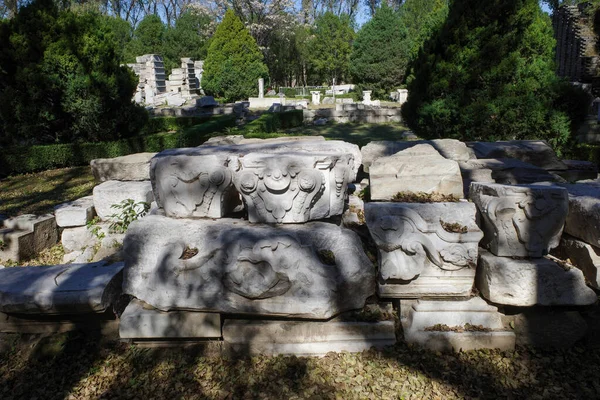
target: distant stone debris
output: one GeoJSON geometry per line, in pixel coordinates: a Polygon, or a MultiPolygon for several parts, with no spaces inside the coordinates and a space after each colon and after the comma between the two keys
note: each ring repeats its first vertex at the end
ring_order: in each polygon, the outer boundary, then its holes
{"type": "Polygon", "coordinates": [[[189,100],[198,96],[203,72],[203,60],[195,61],[190,58],[181,58],[181,67],[172,69],[171,73],[167,80],[162,56],[154,54],[147,54],[136,58],[136,63],[131,64],[127,64],[135,73],[139,78],[138,85],[134,97],[134,101],[139,104],[150,106],[165,105],[181,107],[189,100]]]}

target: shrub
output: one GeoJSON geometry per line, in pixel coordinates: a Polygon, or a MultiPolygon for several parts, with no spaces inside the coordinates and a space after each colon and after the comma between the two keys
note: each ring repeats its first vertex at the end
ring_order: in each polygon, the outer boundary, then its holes
{"type": "Polygon", "coordinates": [[[85,165],[95,158],[111,158],[139,152],[157,152],[170,148],[198,146],[208,139],[214,133],[223,131],[227,128],[235,126],[236,118],[232,115],[214,117],[209,121],[202,124],[190,127],[179,132],[139,136],[112,142],[82,143],[43,145],[9,148],[0,153],[0,175],[7,175],[74,166],[85,165]]]}
{"type": "Polygon", "coordinates": [[[207,94],[216,97],[223,97],[227,103],[258,95],[258,79],[267,77],[268,71],[263,61],[263,56],[255,40],[232,10],[228,10],[223,18],[211,40],[204,66],[204,71],[202,79],[202,87],[207,94]]]}

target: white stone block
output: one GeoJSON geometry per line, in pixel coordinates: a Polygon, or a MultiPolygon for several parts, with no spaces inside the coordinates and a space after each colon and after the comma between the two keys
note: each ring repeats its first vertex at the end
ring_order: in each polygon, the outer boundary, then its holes
{"type": "Polygon", "coordinates": [[[0,228],[0,239],[4,245],[0,252],[0,260],[6,260],[21,261],[35,256],[43,250],[51,247],[58,242],[58,231],[54,215],[48,214],[38,216],[31,214],[25,214],[0,221],[4,224],[0,228]]]}
{"type": "Polygon", "coordinates": [[[54,210],[57,225],[62,228],[84,226],[94,217],[95,211],[92,196],[87,196],[70,202],[61,204],[55,207],[54,210]]]}
{"type": "Polygon", "coordinates": [[[220,314],[214,313],[207,313],[188,311],[173,311],[165,312],[155,309],[136,299],[133,299],[126,308],[120,318],[119,325],[119,334],[121,339],[153,339],[176,338],[221,338],[221,319],[220,314]]]}
{"type": "Polygon", "coordinates": [[[253,225],[241,220],[224,219],[214,220],[184,220],[155,216],[148,216],[131,224],[127,233],[123,252],[127,267],[123,287],[125,292],[163,311],[182,309],[189,310],[245,314],[283,316],[303,318],[326,319],[344,311],[362,308],[366,299],[375,293],[375,270],[363,251],[360,240],[354,232],[327,223],[315,222],[298,225],[271,226],[267,225],[253,225]]]}
{"type": "Polygon", "coordinates": [[[95,312],[103,312],[114,303],[120,294],[123,264],[104,265],[104,263],[89,264],[61,265],[53,266],[8,268],[0,269],[0,311],[10,313],[43,314],[75,314],[95,312]]]}
{"type": "Polygon", "coordinates": [[[569,207],[567,191],[561,187],[534,185],[505,185],[475,182],[471,184],[470,195],[482,217],[482,228],[485,234],[482,246],[488,248],[494,254],[498,256],[514,257],[541,257],[551,249],[558,246],[569,207]]]}
{"type": "Polygon", "coordinates": [[[548,170],[566,170],[567,166],[559,160],[555,152],[545,141],[533,140],[515,140],[513,141],[483,142],[472,142],[467,144],[474,150],[477,157],[485,159],[498,158],[512,158],[520,160],[548,170]]]}
{"type": "Polygon", "coordinates": [[[150,179],[149,171],[150,169],[150,161],[156,153],[150,153],[146,152],[127,155],[114,158],[102,159],[95,159],[90,162],[93,174],[96,180],[100,182],[113,181],[146,181],[150,179]]]}
{"type": "Polygon", "coordinates": [[[421,144],[402,151],[391,156],[378,158],[369,168],[370,180],[370,191],[372,200],[390,200],[399,192],[412,192],[437,193],[447,195],[453,195],[459,198],[463,198],[463,185],[459,166],[456,161],[445,159],[429,144],[421,144]]]}
{"type": "Polygon", "coordinates": [[[94,187],[93,192],[94,206],[97,214],[102,221],[111,220],[111,215],[119,213],[119,210],[110,206],[121,204],[123,200],[132,199],[135,203],[144,202],[150,204],[154,199],[152,188],[150,181],[131,182],[112,181],[108,181],[94,187]]]}
{"type": "Polygon", "coordinates": [[[401,312],[406,314],[401,320],[404,332],[404,339],[409,343],[414,343],[435,351],[460,350],[466,351],[487,348],[498,348],[502,350],[513,350],[515,345],[515,333],[504,330],[500,314],[497,308],[489,305],[478,296],[467,300],[420,300],[415,302],[407,301],[401,301],[401,309],[410,308],[401,312]]]}
{"type": "Polygon", "coordinates": [[[239,320],[226,319],[223,326],[223,337],[225,344],[231,346],[232,350],[252,354],[275,355],[280,354],[302,356],[323,356],[330,352],[361,352],[372,347],[381,347],[396,344],[394,321],[385,321],[373,323],[367,322],[340,322],[336,321],[320,322],[239,320]]]}
{"type": "Polygon", "coordinates": [[[428,204],[408,203],[365,203],[365,213],[367,225],[379,251],[379,294],[383,297],[456,296],[469,295],[472,287],[477,263],[478,245],[483,235],[476,223],[476,209],[474,204],[466,202],[432,203],[428,204]]]}
{"type": "Polygon", "coordinates": [[[592,286],[597,289],[600,289],[600,249],[579,240],[568,235],[563,235],[561,239],[560,250],[577,268],[581,269],[585,277],[592,286]]]}
{"type": "Polygon", "coordinates": [[[485,298],[494,303],[499,304],[526,307],[537,305],[546,306],[566,306],[594,304],[599,298],[593,290],[586,286],[583,274],[580,269],[564,267],[546,258],[534,259],[517,259],[506,257],[499,257],[480,249],[480,261],[477,279],[477,287],[485,298]]]}

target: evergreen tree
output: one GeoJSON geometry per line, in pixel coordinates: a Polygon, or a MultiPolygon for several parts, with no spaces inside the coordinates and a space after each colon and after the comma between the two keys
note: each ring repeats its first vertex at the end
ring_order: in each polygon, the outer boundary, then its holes
{"type": "MultiPolygon", "coordinates": [[[[409,86],[409,98],[403,109],[404,120],[421,136],[429,138],[447,137],[468,140],[546,139],[555,146],[564,144],[568,141],[572,119],[565,110],[584,108],[563,104],[559,100],[566,90],[574,90],[557,78],[554,71],[554,41],[549,17],[542,12],[536,0],[491,0],[487,2],[476,0],[455,0],[451,6],[449,16],[445,24],[421,55],[415,66],[415,79],[409,86]]],[[[585,96],[577,96],[577,99],[585,101],[585,96]]]]}
{"type": "Polygon", "coordinates": [[[263,56],[255,40],[232,10],[228,10],[223,18],[211,40],[204,66],[204,72],[202,82],[203,89],[209,95],[223,98],[227,101],[235,101],[258,95],[258,79],[268,77],[268,71],[263,61],[263,56]]]}
{"type": "Polygon", "coordinates": [[[129,47],[126,52],[128,56],[128,62],[135,62],[135,57],[147,54],[155,54],[162,55],[163,46],[166,28],[161,19],[156,15],[150,14],[145,17],[138,25],[134,31],[133,40],[129,43],[129,47]]]}
{"type": "Polygon", "coordinates": [[[419,52],[424,44],[444,23],[448,15],[448,4],[449,0],[406,0],[400,9],[400,16],[401,24],[406,27],[408,39],[410,40],[410,59],[411,61],[417,58],[419,52]]]}
{"type": "Polygon", "coordinates": [[[358,33],[354,42],[350,60],[350,73],[354,82],[362,88],[372,90],[375,98],[386,99],[390,91],[402,83],[408,62],[409,42],[407,38],[407,30],[401,23],[398,13],[388,6],[385,1],[376,11],[372,19],[366,23],[358,33]]]}
{"type": "Polygon", "coordinates": [[[345,14],[338,16],[329,11],[317,18],[315,31],[309,45],[310,55],[310,63],[323,80],[329,83],[334,79],[339,83],[347,76],[352,48],[352,43],[355,34],[351,24],[351,20],[349,16],[345,14]]]}
{"type": "Polygon", "coordinates": [[[207,14],[191,11],[189,11],[182,14],[175,22],[175,26],[167,29],[164,36],[164,41],[161,54],[163,55],[166,69],[170,71],[171,69],[180,67],[182,57],[188,57],[194,60],[204,60],[207,54],[208,43],[208,39],[205,34],[206,28],[210,23],[210,18],[207,14]]]}

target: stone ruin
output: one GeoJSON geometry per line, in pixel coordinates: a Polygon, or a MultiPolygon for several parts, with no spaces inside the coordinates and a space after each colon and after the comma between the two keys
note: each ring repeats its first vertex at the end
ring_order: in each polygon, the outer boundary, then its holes
{"type": "Polygon", "coordinates": [[[136,74],[140,78],[134,98],[136,103],[152,106],[166,104],[172,106],[182,106],[189,100],[197,98],[201,87],[200,84],[203,71],[203,61],[195,61],[189,58],[181,58],[181,67],[172,69],[171,73],[167,80],[166,77],[163,59],[160,55],[152,54],[148,54],[136,58],[136,63],[132,64],[127,64],[136,74]]]}
{"type": "Polygon", "coordinates": [[[0,331],[27,331],[31,319],[66,318],[116,314],[120,338],[132,341],[221,340],[225,350],[267,354],[322,355],[330,351],[357,351],[395,343],[397,338],[435,350],[514,349],[515,344],[564,347],[595,334],[600,268],[600,186],[594,164],[559,160],[547,143],[535,141],[461,143],[455,140],[372,142],[362,148],[340,141],[326,141],[321,137],[289,137],[264,140],[230,136],[212,139],[198,148],[174,149],[92,161],[92,168],[99,183],[91,197],[57,207],[54,218],[62,230],[67,265],[0,269],[0,311],[5,314],[0,331]],[[148,215],[132,223],[125,234],[116,234],[108,228],[116,205],[126,199],[153,204],[148,215]],[[403,330],[395,329],[394,312],[403,330]],[[88,223],[95,214],[100,222],[88,223]]]}

